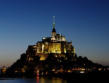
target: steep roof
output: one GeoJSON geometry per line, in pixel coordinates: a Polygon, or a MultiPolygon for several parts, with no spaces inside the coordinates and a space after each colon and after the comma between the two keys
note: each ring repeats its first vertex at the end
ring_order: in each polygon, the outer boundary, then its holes
{"type": "Polygon", "coordinates": [[[54,28],[53,27],[52,32],[56,32],[56,29],[54,28]]]}

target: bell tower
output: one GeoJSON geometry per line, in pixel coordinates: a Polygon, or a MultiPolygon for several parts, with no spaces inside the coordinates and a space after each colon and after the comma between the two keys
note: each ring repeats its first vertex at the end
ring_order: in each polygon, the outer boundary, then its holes
{"type": "Polygon", "coordinates": [[[55,16],[53,16],[53,23],[52,27],[53,25],[52,33],[52,37],[55,38],[56,34],[55,23],[55,16]]]}

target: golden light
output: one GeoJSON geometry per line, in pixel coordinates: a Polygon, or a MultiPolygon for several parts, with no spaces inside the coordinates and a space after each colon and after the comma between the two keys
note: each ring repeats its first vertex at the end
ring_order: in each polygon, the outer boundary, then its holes
{"type": "Polygon", "coordinates": [[[43,54],[42,56],[41,54],[40,61],[44,61],[46,58],[43,54]]]}

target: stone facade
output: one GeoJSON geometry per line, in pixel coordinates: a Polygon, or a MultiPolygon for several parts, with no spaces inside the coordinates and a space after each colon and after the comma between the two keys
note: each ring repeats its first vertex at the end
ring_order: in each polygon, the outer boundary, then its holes
{"type": "Polygon", "coordinates": [[[48,54],[52,53],[58,55],[64,55],[62,54],[66,55],[64,54],[69,53],[73,54],[74,57],[75,55],[75,49],[72,44],[72,42],[68,42],[65,37],[60,34],[57,34],[56,31],[55,27],[53,27],[51,35],[51,37],[46,37],[42,38],[42,41],[39,41],[35,44],[37,45],[32,45],[28,47],[27,51],[27,55],[30,56],[40,56],[40,60],[45,60],[46,59],[48,54]]]}

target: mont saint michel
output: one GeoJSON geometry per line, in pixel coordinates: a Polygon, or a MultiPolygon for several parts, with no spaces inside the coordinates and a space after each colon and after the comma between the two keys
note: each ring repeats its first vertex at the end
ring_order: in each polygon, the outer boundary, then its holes
{"type": "Polygon", "coordinates": [[[88,79],[88,75],[89,77],[92,76],[93,78],[93,71],[94,73],[99,72],[103,72],[107,71],[107,67],[100,65],[102,64],[95,63],[90,60],[86,57],[79,56],[76,54],[75,47],[74,48],[73,43],[66,40],[66,37],[61,34],[57,33],[57,31],[55,25],[55,21],[53,21],[51,33],[51,36],[49,37],[43,37],[41,41],[37,41],[35,45],[29,45],[25,53],[21,54],[21,55],[20,59],[19,59],[9,67],[8,68],[4,67],[1,70],[1,77],[31,77],[31,78],[44,76],[51,77],[58,77],[65,78],[70,79],[68,78],[75,79],[88,79]]]}
{"type": "Polygon", "coordinates": [[[49,54],[53,54],[53,56],[59,58],[63,58],[67,60],[67,55],[65,54],[69,53],[70,55],[71,57],[72,55],[72,60],[75,59],[75,49],[73,45],[72,46],[72,42],[68,42],[65,37],[65,36],[62,35],[57,33],[55,27],[55,22],[53,22],[53,28],[51,34],[51,36],[49,37],[44,37],[43,36],[42,41],[39,41],[35,44],[37,45],[33,45],[29,46],[26,52],[26,53],[28,57],[28,61],[32,61],[34,59],[30,57],[33,55],[34,56],[39,56],[40,57],[40,61],[42,61],[46,60],[49,54]],[[30,54],[33,53],[35,54],[30,54]]]}

